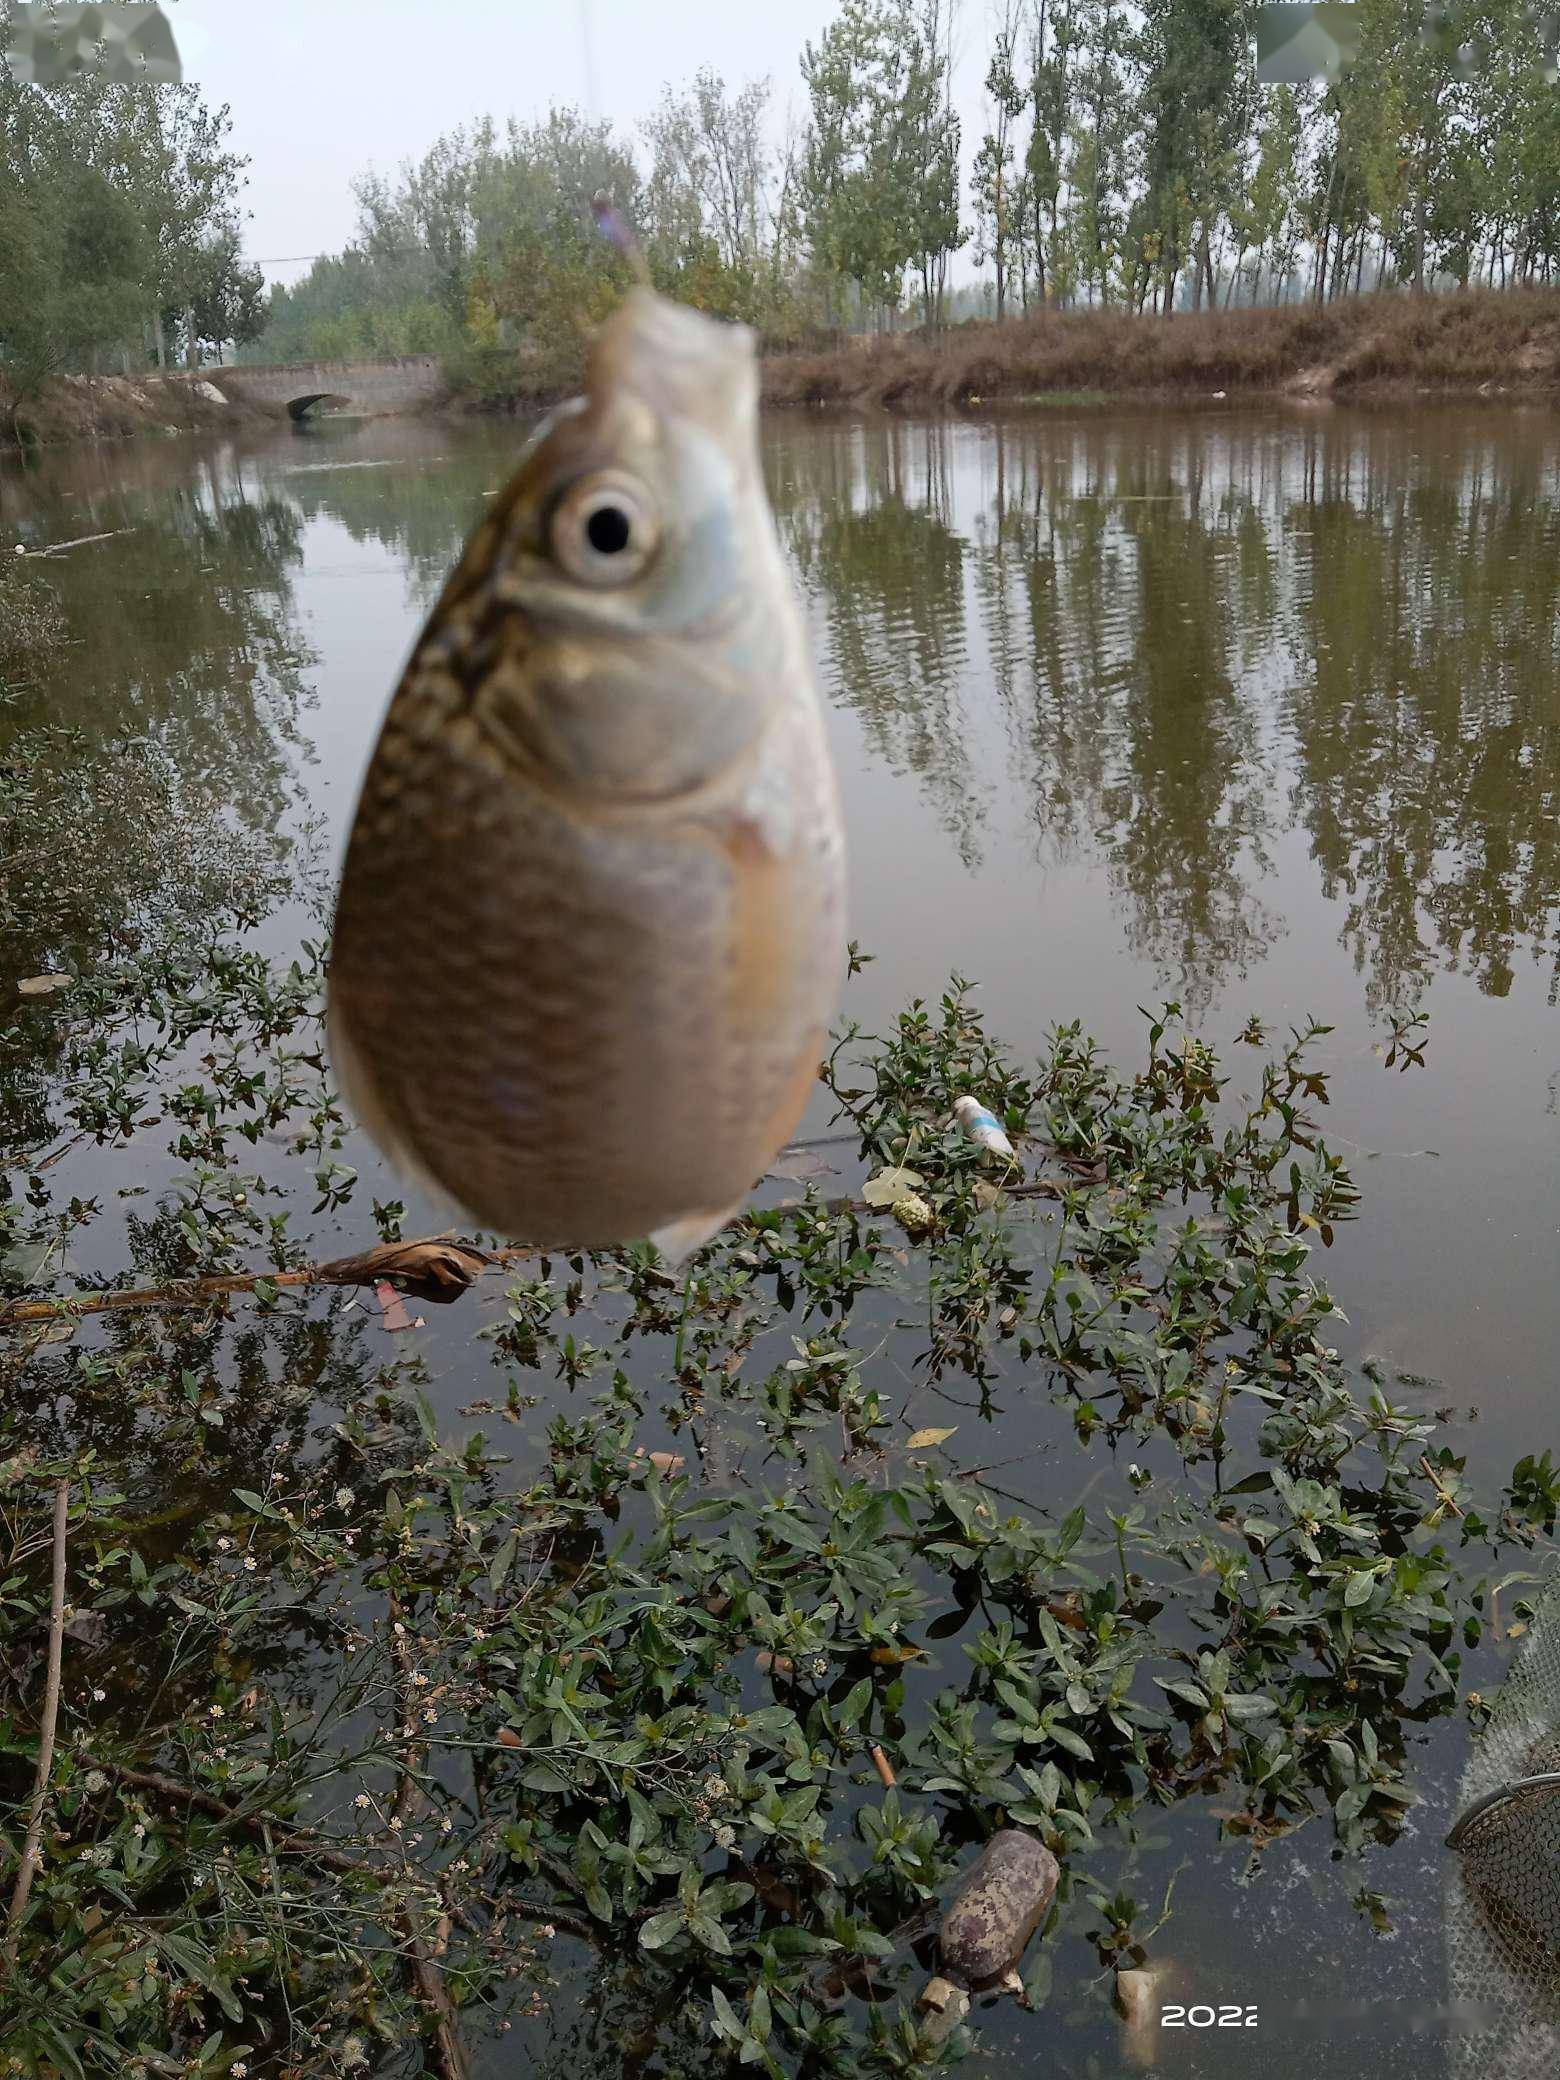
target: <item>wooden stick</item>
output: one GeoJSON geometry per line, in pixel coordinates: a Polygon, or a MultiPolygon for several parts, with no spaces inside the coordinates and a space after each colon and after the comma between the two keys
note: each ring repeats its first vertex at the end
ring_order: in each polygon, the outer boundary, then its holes
{"type": "Polygon", "coordinates": [[[262,1282],[285,1288],[319,1285],[372,1285],[388,1276],[402,1276],[424,1288],[431,1282],[449,1290],[458,1290],[484,1272],[539,1253],[529,1247],[510,1247],[492,1253],[458,1237],[439,1236],[379,1247],[359,1255],[314,1266],[207,1277],[160,1288],[120,1289],[45,1300],[15,1302],[0,1311],[0,1329],[26,1323],[115,1311],[154,1308],[196,1308],[221,1297],[252,1292],[262,1282]],[[418,1267],[418,1253],[441,1252],[447,1259],[472,1259],[467,1274],[430,1281],[418,1267]]]}
{"type": "MultiPolygon", "coordinates": [[[[24,1324],[117,1311],[198,1308],[221,1297],[251,1293],[263,1282],[282,1289],[327,1285],[371,1285],[391,1274],[428,1291],[428,1282],[409,1266],[397,1267],[394,1256],[437,1247],[478,1260],[469,1280],[443,1282],[446,1296],[489,1271],[546,1254],[560,1255],[568,1252],[513,1244],[490,1252],[460,1237],[440,1236],[394,1245],[383,1245],[361,1255],[314,1266],[207,1277],[158,1288],[119,1289],[40,1300],[18,1301],[0,1309],[0,1330],[24,1324]]],[[[1048,1178],[1002,1188],[1004,1197],[1016,1200],[1062,1198],[1069,1187],[1048,1178]]],[[[865,1200],[846,1197],[817,1202],[819,1212],[887,1213],[865,1200]]],[[[800,1211],[806,1202],[792,1199],[773,1209],[748,1209],[733,1218],[721,1232],[742,1226],[754,1211],[800,1211]]]]}
{"type": "Polygon", "coordinates": [[[39,1731],[39,1748],[27,1831],[9,1910],[5,1959],[9,1969],[15,1969],[21,1926],[39,1856],[41,1830],[51,1776],[60,1693],[64,1620],[69,1482],[62,1479],[56,1484],[53,1517],[53,1572],[45,1692],[39,1731]]]}
{"type": "Polygon", "coordinates": [[[40,557],[60,554],[79,546],[84,546],[129,533],[132,529],[128,527],[76,538],[46,546],[42,549],[29,553],[40,557]]]}

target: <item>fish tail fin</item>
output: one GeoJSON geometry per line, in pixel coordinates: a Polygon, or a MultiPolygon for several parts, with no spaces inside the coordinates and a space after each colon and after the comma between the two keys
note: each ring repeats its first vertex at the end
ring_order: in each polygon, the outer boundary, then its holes
{"type": "Polygon", "coordinates": [[[649,1237],[669,1269],[678,1269],[744,1209],[746,1197],[718,1211],[698,1211],[652,1231],[649,1237]]]}

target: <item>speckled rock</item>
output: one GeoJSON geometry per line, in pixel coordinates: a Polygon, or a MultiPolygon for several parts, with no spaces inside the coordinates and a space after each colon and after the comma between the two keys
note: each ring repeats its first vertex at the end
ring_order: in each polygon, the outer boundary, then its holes
{"type": "Polygon", "coordinates": [[[1014,1828],[997,1832],[970,1870],[944,1916],[939,1933],[939,1950],[943,1968],[971,1987],[981,1987],[999,1979],[1014,1966],[1049,1908],[1059,1880],[1058,1864],[1048,1849],[1032,1836],[1014,1828]]]}

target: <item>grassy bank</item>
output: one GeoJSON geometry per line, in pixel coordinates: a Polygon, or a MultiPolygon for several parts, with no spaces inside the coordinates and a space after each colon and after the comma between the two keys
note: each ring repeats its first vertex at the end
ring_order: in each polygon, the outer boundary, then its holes
{"type": "Polygon", "coordinates": [[[1401,293],[1344,300],[1322,307],[1295,305],[1183,313],[1165,319],[1100,309],[1043,314],[961,328],[938,340],[910,336],[852,341],[821,352],[776,354],[764,360],[764,398],[773,405],[950,406],[1000,400],[1075,399],[1078,393],[1205,395],[1214,391],[1349,395],[1423,390],[1548,392],[1560,385],[1560,290],[1476,291],[1423,299],[1401,293]]]}

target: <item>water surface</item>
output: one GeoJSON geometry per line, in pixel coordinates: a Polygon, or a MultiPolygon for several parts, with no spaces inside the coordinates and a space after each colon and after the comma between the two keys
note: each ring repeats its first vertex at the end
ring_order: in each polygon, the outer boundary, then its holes
{"type": "MultiPolygon", "coordinates": [[[[1424,1404],[1458,1411],[1452,1439],[1487,1481],[1553,1436],[1560,1073],[1560,428],[1546,409],[1095,409],[957,424],[781,416],[766,427],[766,466],[782,538],[807,602],[844,788],[851,847],[851,932],[876,959],[851,986],[849,1012],[870,1029],[962,972],[1014,1053],[1034,1055],[1051,1021],[1078,1019],[1124,1064],[1141,1053],[1141,1007],[1177,999],[1191,1025],[1225,1048],[1251,1016],[1276,1033],[1312,1014],[1330,1025],[1331,1130],[1367,1195],[1321,1267],[1348,1313],[1349,1346],[1411,1376],[1424,1404]],[[1392,1013],[1429,1013],[1426,1066],[1400,1073],[1384,1063],[1392,1013]]],[[[41,544],[121,529],[46,566],[70,616],[74,643],[23,709],[78,726],[107,748],[138,737],[163,747],[180,796],[179,843],[160,819],[116,814],[111,756],[82,811],[100,843],[104,932],[113,927],[120,871],[172,902],[214,849],[306,837],[333,863],[390,686],[465,533],[509,469],[523,430],[501,422],[344,424],[226,444],[151,443],[65,452],[3,480],[6,538],[41,544]]],[[[1438,1969],[1439,1817],[1431,1810],[1367,1879],[1410,1907],[1391,1942],[1340,1909],[1365,1874],[1335,1869],[1321,1827],[1307,1829],[1242,1892],[1239,1856],[1221,1855],[1206,1885],[1182,1877],[1175,1936],[1192,2000],[1266,2002],[1273,2022],[1256,2039],[1166,2038],[1164,2073],[1249,2073],[1311,2073],[1326,2043],[1378,2073],[1419,2073],[1438,2053],[1408,2023],[1438,1969]],[[1328,2026],[1279,2014],[1296,1995],[1325,2003],[1345,1977],[1368,1989],[1375,2013],[1328,2026]]],[[[472,1312],[455,1310],[425,1331],[437,1406],[449,1419],[473,1391],[472,1312]]],[[[1115,2029],[1099,2003],[1058,2026],[1074,2071],[1116,2071],[1115,2029]]],[[[49,1065],[19,1060],[4,1099],[13,1147],[44,1131],[49,1065]]],[[[594,2021],[564,2004],[530,2048],[538,2061],[606,2060],[594,2021]]],[[[1182,1856],[1206,1859],[1214,1822],[1177,1813],[1145,1867],[1161,1887],[1182,1856]]],[[[130,1200],[97,1223],[86,1268],[118,1271],[143,1238],[130,1200]]],[[[322,1256],[372,1240],[366,1209],[316,1227],[322,1256]]],[[[1022,2071],[1037,2039],[995,2029],[981,2058],[1022,2071]]],[[[318,926],[293,902],[262,927],[279,953],[318,926]]],[[[88,1145],[62,1164],[61,1184],[99,1191],[103,1158],[88,1145]]],[[[1425,1760],[1431,1782],[1452,1783],[1457,1757],[1444,1739],[1425,1760]]],[[[1046,1460],[1033,1475],[1039,1501],[1073,1476],[1046,1460]]],[[[137,1180],[155,1197],[168,1166],[148,1152],[137,1180]]],[[[11,947],[10,973],[33,972],[35,950],[11,947]]],[[[397,1190],[355,1149],[378,1197],[397,1190]]]]}

